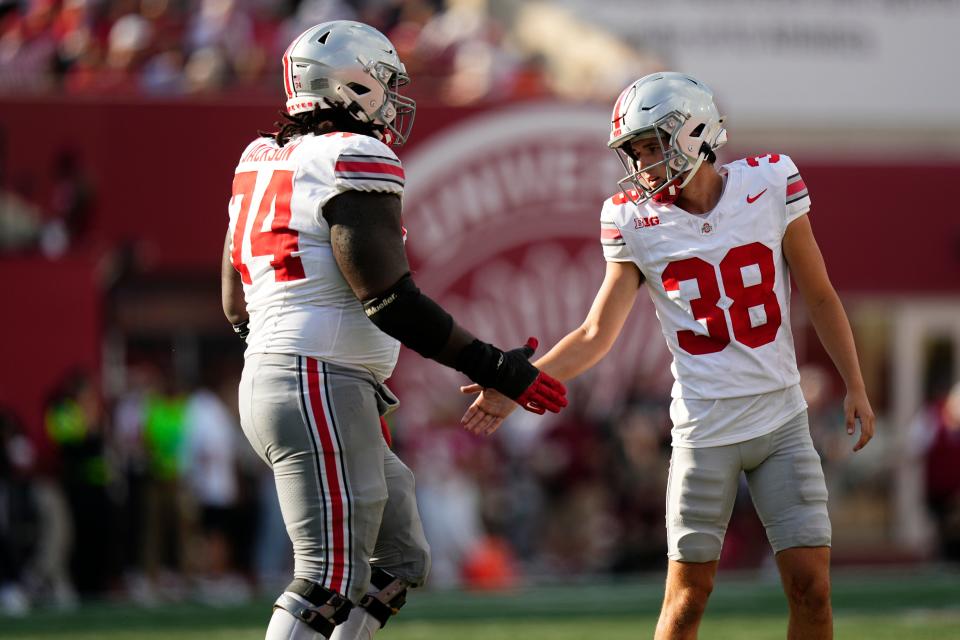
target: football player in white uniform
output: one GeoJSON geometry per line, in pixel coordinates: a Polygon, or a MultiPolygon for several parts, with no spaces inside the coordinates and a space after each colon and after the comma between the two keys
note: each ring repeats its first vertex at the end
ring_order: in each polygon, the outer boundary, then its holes
{"type": "MultiPolygon", "coordinates": [[[[726,133],[710,89],[689,75],[666,72],[641,77],[621,94],[614,106],[609,144],[620,156],[627,171],[620,193],[605,202],[601,215],[601,241],[607,263],[606,276],[585,322],[534,364],[562,381],[578,375],[603,358],[619,334],[641,284],[646,282],[672,356],[672,455],[667,497],[668,577],[656,638],[695,638],[709,596],[741,472],[745,472],[754,503],[775,554],[790,607],[789,638],[832,638],[829,569],[831,531],[823,472],[810,437],[790,326],[790,275],[796,282],[818,334],[846,384],[846,430],[853,435],[857,418],[861,429],[854,451],[863,448],[874,434],[874,415],[867,398],[848,319],[831,284],[808,219],[811,198],[795,165],[787,155],[769,154],[744,159],[716,168],[714,151],[726,142],[726,133]]],[[[464,416],[465,428],[477,433],[492,433],[512,409],[496,391],[484,390],[464,416]]],[[[470,384],[463,392],[476,393],[481,387],[470,384]]]]}
{"type": "Polygon", "coordinates": [[[414,285],[406,258],[400,213],[405,171],[388,143],[401,144],[409,133],[416,105],[398,91],[408,78],[390,40],[374,29],[356,22],[336,21],[313,26],[295,39],[282,58],[288,110],[278,132],[257,138],[245,148],[235,172],[222,265],[223,306],[227,317],[248,344],[239,394],[242,429],[257,453],[273,469],[283,517],[295,551],[295,579],[277,599],[266,640],[368,639],[404,604],[407,588],[422,585],[429,568],[429,551],[416,506],[412,473],[388,447],[382,417],[399,403],[383,382],[393,373],[400,343],[512,398],[532,412],[559,411],[566,403],[564,386],[528,363],[536,342],[505,352],[472,336],[414,285]]]}

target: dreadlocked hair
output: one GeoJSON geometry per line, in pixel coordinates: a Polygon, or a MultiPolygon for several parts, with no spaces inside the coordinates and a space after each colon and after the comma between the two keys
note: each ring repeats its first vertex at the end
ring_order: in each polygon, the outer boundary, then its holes
{"type": "Polygon", "coordinates": [[[376,125],[359,121],[343,109],[316,109],[291,115],[283,111],[278,112],[281,118],[273,124],[278,130],[274,132],[257,131],[260,136],[275,139],[278,146],[282,147],[295,136],[311,134],[321,134],[333,132],[347,132],[373,136],[380,130],[376,125]]]}

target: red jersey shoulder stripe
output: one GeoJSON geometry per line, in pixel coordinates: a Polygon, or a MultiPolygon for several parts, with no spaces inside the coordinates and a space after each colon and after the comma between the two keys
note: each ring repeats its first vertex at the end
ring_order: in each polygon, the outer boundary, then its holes
{"type": "Polygon", "coordinates": [[[363,154],[340,154],[334,166],[335,176],[338,180],[360,182],[368,181],[383,182],[390,182],[403,186],[405,179],[405,173],[399,160],[394,157],[363,154]]]}
{"type": "Polygon", "coordinates": [[[808,190],[802,178],[799,173],[797,173],[787,178],[786,195],[787,204],[795,202],[803,198],[808,196],[808,190]]]}
{"type": "Polygon", "coordinates": [[[405,175],[402,167],[379,162],[371,162],[338,160],[335,166],[335,172],[338,174],[352,174],[356,173],[369,174],[384,174],[403,179],[405,175]]]}

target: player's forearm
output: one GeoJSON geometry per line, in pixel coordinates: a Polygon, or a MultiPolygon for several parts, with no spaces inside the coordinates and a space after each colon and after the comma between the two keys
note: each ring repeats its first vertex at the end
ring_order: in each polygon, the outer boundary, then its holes
{"type": "Polygon", "coordinates": [[[234,325],[244,322],[248,319],[248,315],[242,285],[241,276],[234,268],[230,260],[229,249],[229,235],[225,241],[221,272],[221,296],[222,306],[225,316],[230,323],[234,325]]]}
{"type": "Polygon", "coordinates": [[[862,389],[864,384],[852,332],[847,315],[837,294],[832,291],[820,299],[809,304],[809,314],[820,341],[836,366],[848,389],[862,389]]]}
{"type": "Polygon", "coordinates": [[[534,363],[539,369],[560,380],[568,380],[577,376],[588,370],[603,358],[612,346],[612,340],[607,339],[596,331],[585,325],[571,332],[561,340],[546,354],[534,363]]]}

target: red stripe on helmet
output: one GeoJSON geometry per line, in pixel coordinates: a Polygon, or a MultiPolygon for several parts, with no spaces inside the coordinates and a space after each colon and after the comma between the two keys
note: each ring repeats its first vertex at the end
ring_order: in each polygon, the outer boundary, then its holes
{"type": "Polygon", "coordinates": [[[294,97],[290,72],[290,65],[289,54],[293,46],[292,43],[285,52],[282,58],[284,81],[285,91],[288,99],[294,97]]]}
{"type": "Polygon", "coordinates": [[[621,105],[626,94],[630,89],[632,87],[629,87],[623,91],[618,98],[614,108],[613,119],[613,123],[615,126],[613,133],[613,138],[621,135],[622,130],[621,125],[617,123],[621,119],[620,110],[621,105]]]}

